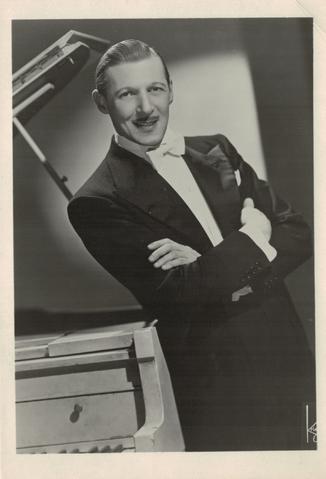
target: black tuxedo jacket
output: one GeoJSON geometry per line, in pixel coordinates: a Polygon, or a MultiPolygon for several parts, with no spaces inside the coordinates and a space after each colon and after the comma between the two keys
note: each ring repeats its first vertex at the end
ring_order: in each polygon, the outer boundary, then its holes
{"type": "Polygon", "coordinates": [[[188,449],[266,449],[299,447],[300,426],[299,419],[301,404],[313,395],[313,364],[301,325],[283,283],[283,278],[311,255],[311,243],[309,229],[301,217],[287,203],[276,196],[266,182],[259,180],[253,170],[241,157],[225,136],[186,137],[186,152],[184,157],[208,204],[224,238],[220,244],[214,247],[196,218],[172,187],[144,160],[112,143],[106,158],[70,202],[68,210],[70,220],[88,250],[103,267],[129,289],[148,312],[159,320],[158,331],[170,368],[188,449]],[[272,222],[272,236],[270,242],[277,250],[277,257],[271,262],[248,236],[239,231],[242,205],[245,197],[251,197],[256,205],[272,222]],[[166,271],[154,268],[148,260],[149,255],[148,244],[164,237],[192,247],[202,255],[195,262],[166,271]],[[254,292],[232,303],[232,293],[249,283],[254,292]],[[281,416],[289,407],[296,412],[290,422],[281,416]],[[239,170],[242,182],[238,188],[234,171],[239,170]]]}

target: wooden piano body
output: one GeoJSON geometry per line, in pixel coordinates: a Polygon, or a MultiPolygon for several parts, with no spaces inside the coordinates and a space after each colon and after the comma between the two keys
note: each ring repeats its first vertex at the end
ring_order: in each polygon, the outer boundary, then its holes
{"type": "Polygon", "coordinates": [[[185,449],[169,374],[160,345],[155,327],[139,327],[139,323],[95,328],[60,334],[16,337],[16,413],[17,453],[56,453],[178,451],[185,449]]]}

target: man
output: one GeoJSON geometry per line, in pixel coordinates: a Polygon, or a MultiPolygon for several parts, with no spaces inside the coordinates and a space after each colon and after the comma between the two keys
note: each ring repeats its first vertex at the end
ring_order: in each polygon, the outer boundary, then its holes
{"type": "Polygon", "coordinates": [[[302,449],[303,425],[301,419],[303,407],[313,399],[313,363],[301,325],[282,281],[284,277],[311,255],[309,228],[286,202],[276,197],[265,181],[260,180],[227,139],[221,135],[185,138],[168,130],[169,108],[173,100],[172,82],[163,59],[149,46],[137,40],[126,40],[111,47],[101,58],[96,71],[96,86],[93,97],[100,111],[109,115],[116,131],[106,158],[71,201],[68,208],[70,220],[89,251],[101,265],[131,291],[147,311],[158,320],[158,331],[171,374],[187,450],[302,449]]]}

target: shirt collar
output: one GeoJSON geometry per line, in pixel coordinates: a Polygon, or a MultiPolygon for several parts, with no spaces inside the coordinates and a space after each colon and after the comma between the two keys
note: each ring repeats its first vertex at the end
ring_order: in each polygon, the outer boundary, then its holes
{"type": "Polygon", "coordinates": [[[160,156],[162,157],[168,153],[174,156],[179,156],[185,153],[185,141],[182,135],[167,128],[167,129],[160,145],[155,149],[148,151],[149,147],[134,142],[118,134],[114,134],[114,139],[117,144],[128,151],[148,161],[154,156],[156,157],[160,156]]]}

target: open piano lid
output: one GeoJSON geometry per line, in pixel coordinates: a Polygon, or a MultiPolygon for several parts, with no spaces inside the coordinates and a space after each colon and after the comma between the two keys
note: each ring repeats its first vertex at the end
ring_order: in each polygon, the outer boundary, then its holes
{"type": "Polygon", "coordinates": [[[13,74],[13,100],[14,116],[18,116],[20,123],[25,123],[54,96],[70,82],[86,63],[90,56],[90,49],[94,50],[100,53],[104,52],[110,45],[110,42],[101,38],[71,30],[13,74]]]}

